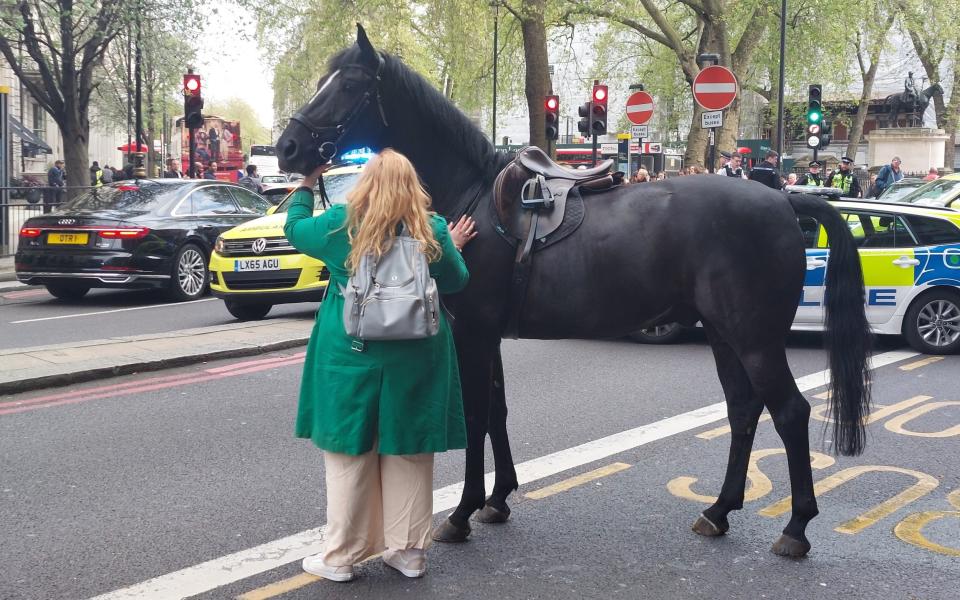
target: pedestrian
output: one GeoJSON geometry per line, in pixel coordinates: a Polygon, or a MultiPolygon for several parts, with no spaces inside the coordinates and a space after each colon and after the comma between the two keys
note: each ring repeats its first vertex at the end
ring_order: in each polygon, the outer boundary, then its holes
{"type": "Polygon", "coordinates": [[[870,198],[876,198],[879,196],[880,192],[877,186],[877,174],[871,174],[870,176],[868,189],[867,193],[865,197],[870,198]]]}
{"type": "Polygon", "coordinates": [[[644,168],[642,167],[635,172],[633,177],[629,183],[640,183],[649,182],[650,180],[649,172],[644,168]]]}
{"type": "Polygon", "coordinates": [[[102,180],[104,184],[113,183],[114,179],[114,171],[110,166],[105,164],[102,170],[102,180]]]}
{"type": "Polygon", "coordinates": [[[221,159],[220,146],[220,138],[219,133],[216,127],[211,127],[209,131],[208,140],[210,150],[211,158],[215,160],[221,159]]]}
{"type": "Polygon", "coordinates": [[[750,180],[757,181],[773,189],[781,189],[781,176],[778,170],[779,155],[775,150],[770,150],[765,154],[765,159],[751,169],[749,176],[750,180]]]}
{"type": "Polygon", "coordinates": [[[655,181],[665,181],[667,178],[667,174],[663,171],[661,171],[656,174],[655,181]]]}
{"type": "Polygon", "coordinates": [[[93,187],[99,187],[103,185],[103,181],[102,178],[103,172],[99,165],[99,161],[93,161],[93,162],[89,170],[90,174],[90,185],[93,187]]]}
{"type": "Polygon", "coordinates": [[[182,178],[182,175],[178,169],[177,160],[173,158],[168,158],[166,162],[166,168],[162,174],[162,178],[182,178]]]}
{"type": "Polygon", "coordinates": [[[901,161],[900,156],[894,156],[891,160],[890,164],[883,166],[877,174],[876,182],[877,188],[877,195],[898,181],[903,180],[903,174],[900,167],[901,161]]]}
{"type": "Polygon", "coordinates": [[[306,572],[335,581],[353,580],[353,566],[382,551],[384,562],[408,577],[420,577],[426,570],[426,550],[430,547],[433,512],[432,488],[434,453],[465,447],[466,439],[458,366],[451,331],[443,312],[438,312],[439,330],[435,336],[415,340],[361,341],[345,335],[342,289],[364,255],[380,253],[389,248],[401,225],[420,245],[441,294],[456,293],[466,286],[469,276],[459,250],[475,236],[473,221],[466,217],[448,228],[441,217],[429,212],[430,200],[408,158],[387,148],[368,163],[344,205],[335,205],[315,218],[313,192],[322,168],[303,179],[287,212],[284,234],[297,251],[323,261],[330,272],[328,299],[321,303],[317,321],[307,347],[296,424],[296,436],[310,439],[323,451],[327,498],[327,526],[325,551],[302,560],[306,572]]]}
{"type": "Polygon", "coordinates": [[[742,167],[742,155],[738,152],[732,152],[726,165],[717,172],[718,175],[743,179],[747,179],[742,167]]]}
{"type": "Polygon", "coordinates": [[[238,180],[238,184],[251,190],[258,192],[261,190],[260,185],[260,178],[257,173],[257,169],[256,165],[248,164],[246,168],[246,174],[238,180]]]}
{"type": "Polygon", "coordinates": [[[798,181],[798,177],[796,173],[792,172],[790,173],[789,173],[787,177],[786,184],[791,186],[796,185],[798,181]]]}
{"type": "Polygon", "coordinates": [[[123,166],[123,179],[130,180],[134,178],[134,164],[129,161],[123,166]]]}
{"type": "Polygon", "coordinates": [[[47,173],[48,182],[47,180],[48,189],[44,191],[44,203],[42,211],[44,214],[52,212],[53,208],[62,202],[65,185],[65,179],[64,162],[57,159],[47,173]]]}
{"type": "Polygon", "coordinates": [[[826,180],[826,187],[837,188],[841,190],[841,196],[857,198],[862,197],[862,193],[860,185],[852,170],[853,159],[843,155],[837,170],[830,173],[826,180]]]}
{"type": "Polygon", "coordinates": [[[209,162],[207,168],[203,173],[203,179],[207,179],[212,180],[216,179],[217,163],[215,162],[209,162]]]}
{"type": "Polygon", "coordinates": [[[937,167],[930,167],[927,175],[923,179],[923,181],[931,181],[935,180],[939,178],[939,173],[937,167]]]}
{"type": "Polygon", "coordinates": [[[820,165],[818,161],[810,161],[808,164],[808,172],[806,173],[798,179],[797,184],[801,186],[816,187],[822,186],[822,179],[820,175],[820,165]]]}

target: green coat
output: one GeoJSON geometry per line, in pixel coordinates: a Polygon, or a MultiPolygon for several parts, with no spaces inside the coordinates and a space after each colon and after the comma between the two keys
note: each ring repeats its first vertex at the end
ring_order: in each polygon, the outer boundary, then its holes
{"type": "MultiPolygon", "coordinates": [[[[438,335],[426,339],[391,341],[366,341],[362,353],[352,349],[353,339],[346,335],[342,319],[344,301],[339,286],[345,286],[349,276],[345,263],[350,247],[345,225],[346,206],[338,205],[313,218],[313,194],[299,189],[288,211],[284,232],[291,244],[306,255],[322,260],[330,271],[329,292],[321,307],[307,347],[296,424],[296,436],[309,439],[326,451],[356,455],[368,452],[377,437],[380,454],[410,454],[442,451],[466,447],[466,436],[457,357],[450,328],[442,314],[438,335]]],[[[434,233],[442,248],[442,257],[429,266],[441,294],[457,292],[466,286],[469,275],[462,257],[455,247],[442,217],[433,216],[434,233]]]]}

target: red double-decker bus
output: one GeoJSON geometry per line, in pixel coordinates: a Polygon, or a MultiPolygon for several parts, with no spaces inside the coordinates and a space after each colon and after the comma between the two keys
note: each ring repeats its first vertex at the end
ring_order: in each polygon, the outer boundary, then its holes
{"type": "MultiPolygon", "coordinates": [[[[217,163],[217,179],[237,182],[240,172],[244,167],[244,155],[239,122],[212,115],[205,115],[203,125],[195,131],[195,150],[194,161],[204,168],[212,162],[217,163]]],[[[175,122],[181,142],[181,160],[183,173],[189,173],[189,130],[183,126],[183,117],[175,122]]]]}

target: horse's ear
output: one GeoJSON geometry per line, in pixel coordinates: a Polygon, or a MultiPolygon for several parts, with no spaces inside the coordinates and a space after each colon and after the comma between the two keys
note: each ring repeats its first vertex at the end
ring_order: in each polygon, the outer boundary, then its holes
{"type": "Polygon", "coordinates": [[[372,56],[376,56],[376,51],[370,41],[362,25],[358,21],[357,26],[357,45],[364,53],[372,56]]]}

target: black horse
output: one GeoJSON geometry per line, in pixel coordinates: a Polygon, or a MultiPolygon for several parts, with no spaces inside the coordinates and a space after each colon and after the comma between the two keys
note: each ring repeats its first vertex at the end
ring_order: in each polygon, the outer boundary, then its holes
{"type": "Polygon", "coordinates": [[[936,83],[920,92],[917,97],[908,96],[907,92],[888,95],[884,100],[884,104],[887,114],[887,127],[899,127],[899,113],[904,112],[908,118],[907,126],[911,126],[911,122],[916,122],[918,126],[922,125],[923,116],[933,95],[943,95],[944,91],[940,83],[936,83]]]}
{"type": "MultiPolygon", "coordinates": [[[[766,406],[786,449],[792,492],[792,517],[772,550],[779,555],[802,556],[810,549],[804,527],[818,513],[809,461],[808,404],[796,386],[785,356],[785,342],[799,301],[806,269],[804,245],[797,214],[812,216],[826,228],[832,244],[826,287],[827,334],[832,380],[831,398],[835,447],[843,454],[860,454],[864,441],[863,420],[869,409],[868,334],[860,264],[851,234],[837,212],[819,197],[785,194],[755,183],[723,177],[693,176],[650,184],[623,186],[585,198],[583,223],[571,236],[537,254],[520,315],[519,336],[538,339],[613,338],[663,321],[702,322],[715,357],[733,432],[726,477],[717,502],[698,517],[693,530],[712,537],[728,530],[727,513],[742,507],[748,462],[759,416],[766,406]]],[[[497,231],[490,205],[494,178],[513,157],[496,152],[478,128],[434,88],[395,57],[375,50],[359,26],[357,43],[333,57],[314,97],[294,116],[276,145],[281,169],[306,174],[350,147],[394,148],[411,159],[432,197],[434,209],[451,220],[467,212],[474,214],[480,234],[463,252],[472,277],[464,292],[445,300],[455,316],[453,327],[459,357],[468,434],[464,491],[458,507],[434,534],[439,541],[465,541],[470,532],[468,520],[476,510],[478,521],[503,522],[509,514],[506,497],[518,486],[506,430],[507,410],[499,345],[508,320],[510,289],[516,251],[497,231]],[[484,442],[489,433],[497,470],[491,496],[484,499],[484,442]]]]}

